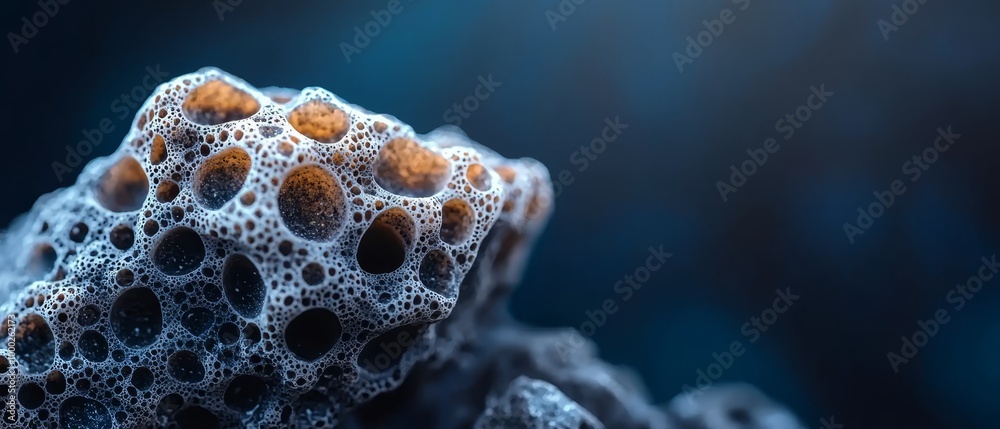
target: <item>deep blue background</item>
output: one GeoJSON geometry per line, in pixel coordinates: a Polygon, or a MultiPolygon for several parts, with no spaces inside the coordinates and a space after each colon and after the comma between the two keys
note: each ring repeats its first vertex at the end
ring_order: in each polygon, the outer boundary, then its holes
{"type": "MultiPolygon", "coordinates": [[[[885,42],[875,22],[890,18],[892,1],[752,0],[745,12],[728,0],[585,1],[553,30],[545,14],[559,5],[554,1],[411,1],[348,63],[339,47],[389,1],[285,2],[245,0],[219,18],[211,0],[113,3],[72,0],[17,52],[5,45],[3,90],[0,225],[27,210],[40,194],[70,183],[78,168],[62,183],[50,168],[88,130],[109,116],[117,128],[90,158],[114,151],[131,119],[119,120],[110,103],[142,82],[146,66],[159,66],[174,76],[213,64],[258,86],[321,86],[373,111],[393,114],[423,133],[444,123],[444,111],[473,92],[481,75],[503,83],[462,125],[470,136],[508,156],[533,156],[555,173],[569,169],[575,180],[557,197],[555,213],[511,306],[518,318],[543,326],[578,326],[606,299],[618,299],[612,285],[644,262],[648,246],[660,245],[675,255],[593,335],[606,359],[639,369],[657,403],[667,401],[736,340],[748,346],[721,380],[752,382],[792,408],[810,428],[832,415],[847,428],[908,427],[996,427],[1000,378],[999,279],[989,282],[960,312],[945,301],[946,292],[976,272],[981,258],[998,252],[997,166],[1000,2],[929,0],[885,42]],[[895,179],[906,179],[900,166],[932,143],[938,127],[950,126],[963,136],[852,246],[841,227],[895,179]],[[895,375],[885,357],[939,308],[948,308],[953,318],[895,375]],[[768,137],[778,137],[782,147],[725,203],[715,186],[768,137]],[[680,74],[671,57],[725,8],[735,9],[736,20],[680,74]],[[823,84],[836,94],[787,142],[774,130],[774,122],[806,101],[810,86],[823,84]],[[739,326],[770,306],[777,288],[790,288],[802,298],[752,345],[739,326]],[[630,127],[582,172],[571,161],[572,153],[601,133],[606,118],[618,116],[630,127]]],[[[0,30],[20,32],[20,18],[40,10],[34,1],[4,1],[0,30]]]]}

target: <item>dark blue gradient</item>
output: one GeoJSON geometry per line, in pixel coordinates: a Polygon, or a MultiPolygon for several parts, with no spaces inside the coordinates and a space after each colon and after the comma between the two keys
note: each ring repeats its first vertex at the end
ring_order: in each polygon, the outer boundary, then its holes
{"type": "MultiPolygon", "coordinates": [[[[648,1],[586,0],[552,28],[545,11],[559,9],[557,1],[402,1],[402,10],[347,62],[342,50],[388,1],[286,2],[244,0],[219,18],[212,1],[92,2],[72,0],[16,52],[5,45],[1,224],[6,224],[44,192],[70,184],[80,167],[59,181],[51,165],[107,117],[115,128],[86,160],[113,152],[130,122],[112,108],[115,99],[142,83],[146,67],[159,65],[173,77],[212,64],[259,86],[322,86],[372,111],[390,113],[424,133],[446,122],[446,110],[475,92],[480,75],[502,83],[461,125],[471,137],[509,157],[528,156],[544,162],[556,178],[565,169],[573,182],[562,187],[549,228],[539,241],[511,311],[522,320],[544,326],[582,326],[607,298],[620,308],[592,333],[606,359],[638,369],[656,402],[667,402],[737,340],[747,348],[719,380],[751,382],[795,410],[807,427],[820,427],[820,418],[832,416],[846,428],[996,427],[1000,390],[1000,278],[988,282],[958,311],[947,295],[1000,249],[998,192],[1000,2],[928,0],[885,40],[877,22],[891,19],[893,1],[774,0],[648,1]],[[895,374],[887,356],[939,309],[947,309],[951,319],[895,374]],[[843,228],[896,179],[908,189],[852,245],[843,228]],[[725,203],[716,186],[772,136],[781,146],[725,203]],[[661,246],[674,256],[625,302],[614,285],[645,262],[648,246],[661,246]],[[751,345],[741,326],[771,306],[777,289],[788,289],[802,297],[751,345]],[[933,144],[939,127],[950,127],[962,137],[913,183],[903,164],[933,144]],[[736,19],[679,73],[674,57],[726,7],[736,19]],[[788,141],[774,124],[808,100],[813,85],[834,93],[788,141]],[[629,125],[593,160],[574,153],[601,134],[607,117],[629,125]]],[[[20,33],[22,18],[40,10],[35,1],[5,1],[0,30],[20,33]]]]}

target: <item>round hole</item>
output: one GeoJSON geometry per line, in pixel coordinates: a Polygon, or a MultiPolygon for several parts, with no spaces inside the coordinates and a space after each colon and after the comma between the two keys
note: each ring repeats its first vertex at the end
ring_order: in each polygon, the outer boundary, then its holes
{"type": "Polygon", "coordinates": [[[445,252],[438,250],[432,250],[425,255],[420,265],[418,275],[419,279],[424,286],[433,291],[441,294],[446,295],[454,280],[454,265],[451,259],[445,252]]]}
{"type": "Polygon", "coordinates": [[[447,243],[454,245],[460,244],[468,239],[472,232],[475,215],[471,206],[463,200],[457,199],[451,199],[444,204],[442,208],[442,224],[440,233],[441,239],[447,243]]]}
{"type": "Polygon", "coordinates": [[[44,403],[45,397],[45,392],[42,387],[35,383],[27,383],[20,387],[17,393],[17,401],[23,406],[28,409],[35,409],[39,407],[44,403]]]}
{"type": "Polygon", "coordinates": [[[342,334],[342,328],[338,317],[330,311],[323,308],[313,308],[303,312],[290,321],[285,330],[285,338],[289,351],[303,361],[315,361],[331,350],[340,338],[342,334]]]}
{"type": "Polygon", "coordinates": [[[222,283],[226,296],[234,310],[239,314],[247,318],[254,318],[260,313],[264,300],[266,291],[263,280],[255,264],[247,257],[241,254],[235,254],[227,260],[224,267],[222,283]]]}
{"type": "Polygon", "coordinates": [[[192,272],[200,266],[206,254],[204,244],[198,234],[192,229],[185,227],[177,227],[167,232],[154,247],[152,254],[152,260],[155,266],[162,272],[171,276],[178,276],[192,272]]]}
{"type": "Polygon", "coordinates": [[[229,408],[242,413],[251,413],[258,407],[264,398],[267,390],[265,382],[256,376],[248,375],[241,375],[234,378],[228,386],[224,394],[224,402],[229,408]]]}
{"type": "Polygon", "coordinates": [[[469,166],[467,173],[467,177],[472,186],[481,191],[487,191],[491,185],[491,178],[489,173],[483,165],[479,164],[473,164],[469,166]]]}
{"type": "Polygon", "coordinates": [[[118,225],[113,228],[109,234],[109,240],[113,246],[120,250],[128,250],[134,243],[134,233],[131,227],[126,225],[118,225]]]}
{"type": "Polygon", "coordinates": [[[252,164],[250,156],[243,150],[238,148],[230,148],[206,160],[198,170],[194,178],[193,191],[196,198],[201,204],[210,209],[215,210],[221,208],[224,204],[233,199],[243,186],[251,168],[252,164]]]}
{"type": "Polygon", "coordinates": [[[319,285],[325,278],[325,274],[323,266],[320,264],[314,262],[306,265],[302,270],[302,277],[306,284],[313,286],[319,285]]]}
{"type": "Polygon", "coordinates": [[[162,312],[160,302],[153,291],[144,287],[140,287],[127,290],[117,297],[112,305],[110,313],[110,324],[113,332],[124,345],[131,348],[140,348],[148,346],[154,343],[162,330],[162,312]]]}
{"type": "Polygon", "coordinates": [[[205,368],[197,355],[190,351],[184,350],[172,354],[168,359],[167,364],[167,371],[170,376],[179,381],[189,383],[196,383],[204,380],[205,368]]]}
{"type": "Polygon", "coordinates": [[[171,180],[164,180],[158,185],[156,193],[157,201],[164,203],[173,201],[176,198],[180,191],[179,186],[171,180]]]}
{"type": "Polygon", "coordinates": [[[81,355],[90,362],[102,362],[106,360],[109,352],[107,340],[98,332],[94,330],[88,330],[81,335],[77,345],[81,355]]]}
{"type": "Polygon", "coordinates": [[[400,267],[405,260],[406,252],[412,242],[415,231],[414,223],[406,212],[399,208],[392,208],[376,217],[362,237],[360,241],[357,253],[357,259],[361,269],[372,274],[380,274],[392,272],[400,267]]]}
{"type": "Polygon", "coordinates": [[[226,82],[216,79],[208,82],[191,91],[182,104],[182,110],[185,116],[194,123],[205,125],[215,125],[226,122],[248,118],[259,110],[260,105],[254,97],[242,90],[226,82]]]}
{"type": "Polygon", "coordinates": [[[278,197],[279,211],[286,227],[297,236],[316,241],[327,241],[333,237],[343,217],[344,207],[344,196],[339,184],[333,176],[319,166],[312,165],[297,168],[287,176],[281,186],[278,197]]]}
{"type": "Polygon", "coordinates": [[[155,379],[151,369],[144,367],[139,367],[132,373],[131,380],[131,384],[139,390],[144,391],[151,388],[155,379]]]}
{"type": "Polygon", "coordinates": [[[114,212],[126,212],[138,210],[142,205],[149,190],[149,184],[148,179],[141,165],[133,158],[126,155],[109,168],[99,179],[97,191],[97,198],[101,205],[114,212]]]}
{"type": "Polygon", "coordinates": [[[164,161],[167,157],[167,150],[164,138],[158,134],[154,136],[150,156],[150,163],[153,165],[157,165],[164,161]]]}
{"type": "Polygon", "coordinates": [[[343,110],[319,100],[312,100],[296,107],[289,113],[288,122],[300,133],[314,140],[324,143],[335,143],[345,136],[349,128],[349,118],[343,110]]]}
{"type": "Polygon", "coordinates": [[[59,409],[59,420],[61,429],[112,429],[112,419],[106,407],[98,401],[80,396],[74,396],[63,401],[59,409]]]}
{"type": "Polygon", "coordinates": [[[415,140],[408,138],[396,138],[388,142],[381,148],[374,166],[374,177],[379,186],[395,194],[414,197],[427,197],[435,194],[445,187],[450,176],[450,169],[449,162],[442,156],[422,146],[415,140]]]}
{"type": "Polygon", "coordinates": [[[22,319],[16,329],[15,336],[16,347],[14,352],[18,362],[30,373],[42,373],[48,370],[55,358],[55,346],[53,333],[44,318],[36,314],[29,314],[22,319]]]}
{"type": "Polygon", "coordinates": [[[189,310],[184,313],[181,318],[181,325],[195,336],[201,336],[213,326],[215,321],[215,316],[213,312],[207,308],[197,307],[189,310]]]}

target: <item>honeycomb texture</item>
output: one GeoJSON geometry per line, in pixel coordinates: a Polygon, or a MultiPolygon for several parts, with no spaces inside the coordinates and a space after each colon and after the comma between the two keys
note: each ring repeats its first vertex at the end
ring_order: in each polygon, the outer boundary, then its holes
{"type": "Polygon", "coordinates": [[[630,371],[601,362],[593,344],[572,330],[534,330],[512,320],[505,309],[508,296],[520,280],[530,248],[550,215],[554,195],[546,168],[532,159],[507,159],[448,126],[420,136],[400,121],[346,103],[324,89],[255,88],[217,69],[207,68],[162,84],[142,106],[120,148],[113,155],[90,162],[73,186],[45,195],[0,238],[0,310],[9,316],[1,328],[13,330],[16,348],[0,350],[0,373],[14,378],[16,391],[0,384],[0,394],[17,405],[16,422],[0,421],[6,427],[81,429],[132,428],[252,428],[431,429],[570,428],[673,429],[788,428],[797,423],[789,412],[750,387],[710,389],[692,400],[680,394],[665,410],[649,404],[643,385],[630,371]]]}
{"type": "MultiPolygon", "coordinates": [[[[513,231],[536,231],[547,217],[551,193],[547,170],[532,160],[507,160],[449,129],[422,136],[392,117],[370,113],[319,88],[259,90],[217,69],[205,69],[163,83],[143,104],[120,148],[111,156],[90,162],[73,186],[46,195],[4,235],[0,250],[6,262],[0,270],[1,311],[13,317],[17,350],[0,352],[0,370],[16,367],[17,427],[88,428],[135,427],[334,427],[343,412],[399,385],[417,363],[436,355],[441,360],[467,336],[467,330],[444,330],[440,323],[455,311],[464,278],[477,262],[481,245],[496,224],[513,231]]],[[[491,291],[476,291],[469,296],[490,296],[491,291]]]]}

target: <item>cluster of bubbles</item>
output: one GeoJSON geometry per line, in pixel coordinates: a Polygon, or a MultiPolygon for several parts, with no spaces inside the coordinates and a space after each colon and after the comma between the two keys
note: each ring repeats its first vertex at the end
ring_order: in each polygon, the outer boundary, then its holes
{"type": "MultiPolygon", "coordinates": [[[[0,372],[13,378],[14,383],[0,387],[0,394],[16,397],[16,426],[64,428],[158,427],[334,427],[341,412],[398,386],[416,364],[444,351],[452,331],[439,328],[458,305],[462,280],[478,262],[484,240],[496,225],[513,232],[536,227],[547,217],[552,196],[547,171],[534,160],[508,160],[474,143],[455,130],[440,130],[423,137],[392,117],[370,113],[319,88],[259,90],[217,69],[204,69],[162,84],[140,109],[120,148],[112,156],[89,163],[74,186],[46,195],[2,238],[0,254],[8,263],[0,269],[3,328],[15,330],[15,348],[0,352],[0,372]]],[[[461,291],[474,297],[484,291],[461,291]]]]}

